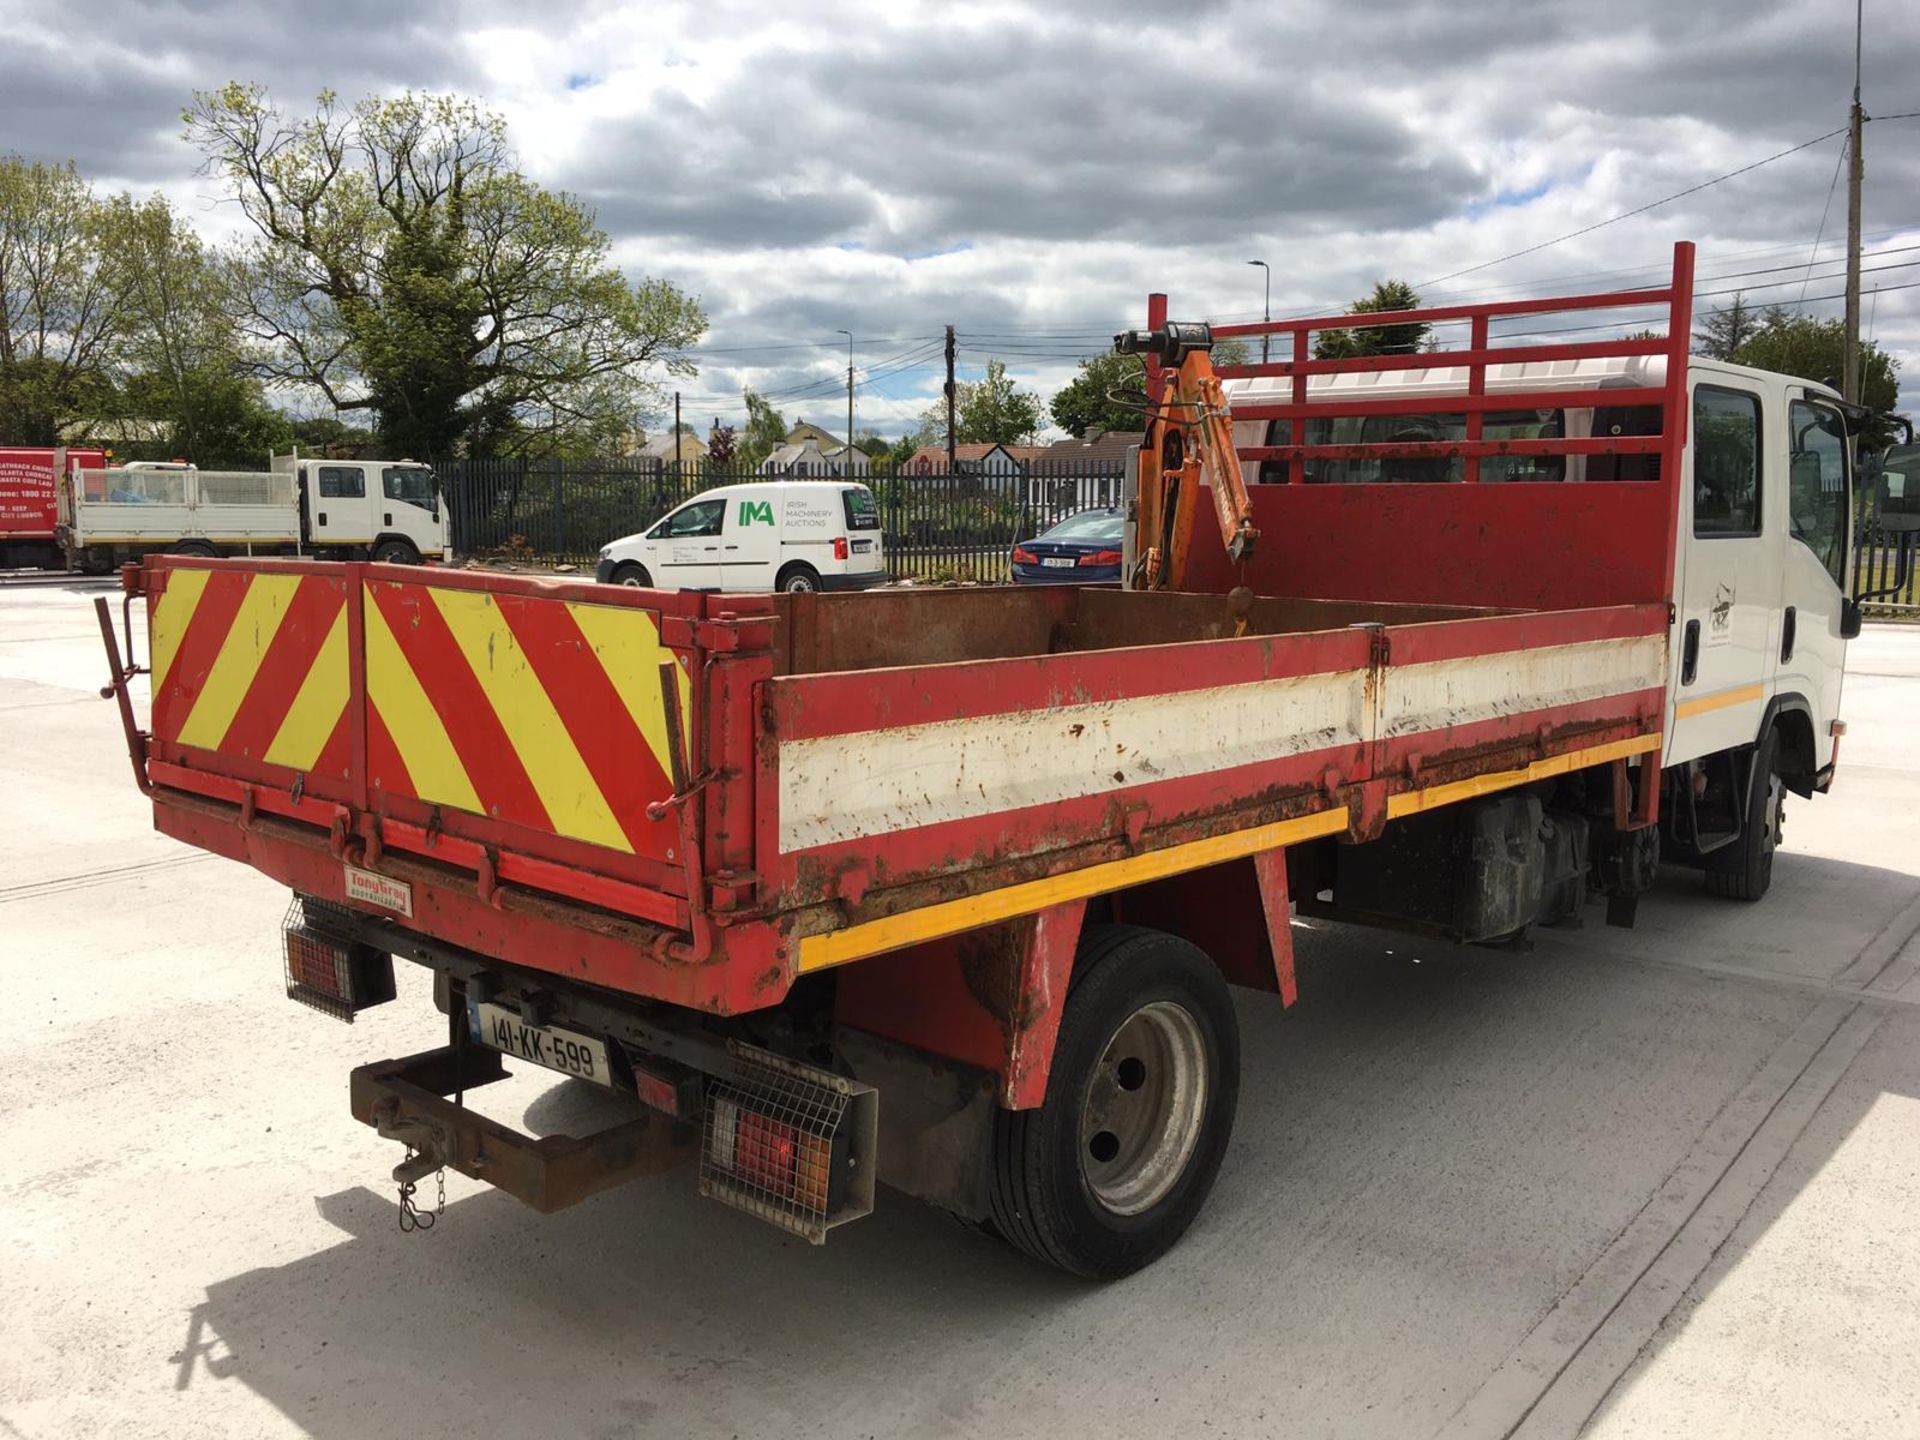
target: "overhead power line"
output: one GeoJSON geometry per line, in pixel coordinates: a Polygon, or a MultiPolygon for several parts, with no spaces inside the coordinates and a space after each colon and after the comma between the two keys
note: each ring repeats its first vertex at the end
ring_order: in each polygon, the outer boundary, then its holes
{"type": "Polygon", "coordinates": [[[1845,132],[1846,127],[1841,127],[1734,170],[1719,175],[1607,219],[1479,264],[1421,283],[1420,289],[1493,267],[1591,233],[1626,219],[1632,218],[1810,148],[1845,132]]]}

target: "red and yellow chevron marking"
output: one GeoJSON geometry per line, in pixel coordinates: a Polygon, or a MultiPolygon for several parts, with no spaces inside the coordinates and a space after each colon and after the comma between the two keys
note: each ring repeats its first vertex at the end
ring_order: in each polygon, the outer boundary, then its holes
{"type": "MultiPolygon", "coordinates": [[[[659,666],[675,656],[660,643],[655,618],[644,610],[409,583],[379,582],[366,587],[367,688],[370,702],[369,783],[375,787],[626,852],[664,858],[676,832],[645,819],[646,805],[671,793],[665,710],[659,690],[659,666]]],[[[683,718],[688,714],[691,691],[683,668],[675,664],[683,718]]]]}
{"type": "Polygon", "coordinates": [[[684,667],[660,640],[654,614],[640,609],[405,582],[366,583],[355,597],[344,577],[172,569],[151,615],[156,739],[291,769],[345,777],[351,764],[349,602],[359,602],[364,618],[366,777],[369,788],[634,854],[665,860],[678,829],[646,820],[645,806],[671,794],[666,710],[660,691],[660,666],[672,661],[684,725],[690,724],[691,688],[684,667]]]}
{"type": "Polygon", "coordinates": [[[348,689],[345,579],[327,576],[231,573],[184,569],[171,571],[151,611],[153,733],[157,739],[299,770],[345,776],[348,689]]]}

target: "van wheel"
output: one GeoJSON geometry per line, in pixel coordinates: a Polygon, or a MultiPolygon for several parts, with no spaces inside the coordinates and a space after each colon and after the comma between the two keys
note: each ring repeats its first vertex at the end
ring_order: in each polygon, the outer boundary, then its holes
{"type": "Polygon", "coordinates": [[[1741,839],[1706,856],[1706,882],[1711,893],[1748,902],[1760,900],[1770,887],[1774,856],[1783,836],[1786,788],[1778,766],[1778,732],[1771,727],[1754,750],[1741,839]]]}
{"type": "Polygon", "coordinates": [[[652,588],[652,580],[644,566],[635,562],[626,562],[617,566],[611,576],[612,583],[633,588],[652,588]]]}
{"type": "Polygon", "coordinates": [[[374,547],[370,558],[374,563],[413,565],[420,563],[420,555],[410,542],[398,539],[382,541],[374,547]]]}
{"type": "Polygon", "coordinates": [[[776,581],[776,589],[788,593],[815,593],[821,589],[819,574],[809,565],[797,562],[782,569],[776,581]]]}
{"type": "Polygon", "coordinates": [[[1189,1227],[1210,1192],[1230,1138],[1237,1101],[1240,1047],[1227,985],[1207,956],[1179,937],[1126,925],[1093,926],[1083,934],[1042,1107],[996,1114],[990,1203],[994,1232],[1034,1258],[1089,1279],[1107,1280],[1133,1273],[1165,1253],[1189,1227]]]}

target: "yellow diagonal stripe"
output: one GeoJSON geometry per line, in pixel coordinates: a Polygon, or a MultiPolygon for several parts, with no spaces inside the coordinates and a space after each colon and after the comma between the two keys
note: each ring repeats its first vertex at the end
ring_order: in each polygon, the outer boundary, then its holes
{"type": "Polygon", "coordinates": [[[428,592],[440,610],[542,802],[556,833],[629,852],[632,848],[539,679],[490,594],[432,588],[428,592]]]}
{"type": "Polygon", "coordinates": [[[476,813],[485,813],[466,771],[440,719],[401,650],[373,596],[371,586],[364,590],[366,665],[368,695],[395,744],[411,778],[415,795],[428,802],[445,804],[476,813]]]}
{"type": "Polygon", "coordinates": [[[150,662],[152,690],[156,695],[166,680],[194,614],[198,607],[211,572],[204,570],[174,570],[167,573],[166,587],[156,601],[150,617],[150,662]]]}
{"type": "MultiPolygon", "coordinates": [[[[659,665],[675,659],[674,652],[660,643],[656,623],[649,612],[623,607],[569,603],[567,608],[655,758],[663,775],[673,775],[667,745],[667,724],[660,691],[659,665]]],[[[690,755],[690,685],[684,668],[675,663],[683,731],[683,750],[690,755]]]]}
{"type": "Polygon", "coordinates": [[[339,610],[264,757],[267,763],[305,770],[312,767],[338,723],[348,701],[347,618],[345,605],[339,610]]]}
{"type": "Polygon", "coordinates": [[[182,744],[208,748],[217,747],[237,713],[300,584],[299,575],[262,575],[251,577],[231,625],[185,724],[180,728],[177,738],[182,744]]]}

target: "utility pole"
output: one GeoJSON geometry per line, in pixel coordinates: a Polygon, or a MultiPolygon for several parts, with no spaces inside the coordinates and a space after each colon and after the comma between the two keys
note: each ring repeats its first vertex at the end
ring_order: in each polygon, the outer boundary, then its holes
{"type": "Polygon", "coordinates": [[[956,462],[955,408],[956,400],[955,366],[956,360],[956,340],[954,327],[948,324],[945,328],[945,362],[946,376],[944,388],[947,416],[947,429],[946,444],[949,475],[954,472],[956,462]]]}
{"type": "MultiPolygon", "coordinates": [[[[1270,266],[1264,260],[1249,260],[1248,264],[1263,269],[1263,322],[1270,322],[1270,266]]],[[[1262,334],[1261,364],[1268,364],[1269,354],[1270,335],[1262,334]]]]}
{"type": "Polygon", "coordinates": [[[673,436],[673,462],[677,472],[682,455],[681,404],[681,393],[676,390],[675,395],[675,418],[673,436]]]}
{"type": "Polygon", "coordinates": [[[1860,278],[1863,168],[1862,142],[1864,117],[1861,101],[1861,55],[1864,0],[1856,0],[1856,41],[1855,72],[1848,136],[1849,155],[1848,240],[1845,294],[1845,313],[1842,364],[1842,393],[1848,402],[1859,403],[1861,399],[1860,330],[1860,278]]]}
{"type": "Polygon", "coordinates": [[[852,461],[851,457],[854,446],[854,402],[855,374],[853,356],[854,337],[849,330],[836,330],[836,332],[846,335],[848,340],[847,395],[847,473],[852,474],[852,461]]]}

